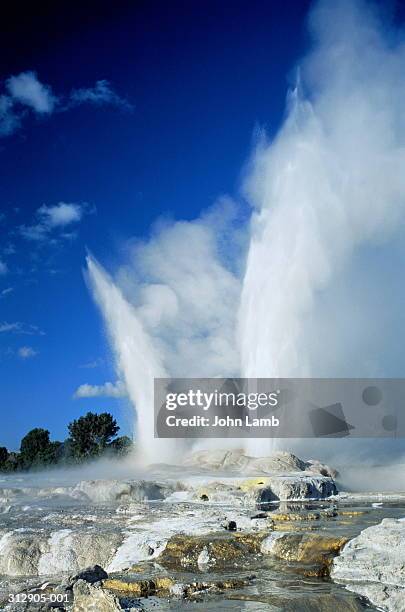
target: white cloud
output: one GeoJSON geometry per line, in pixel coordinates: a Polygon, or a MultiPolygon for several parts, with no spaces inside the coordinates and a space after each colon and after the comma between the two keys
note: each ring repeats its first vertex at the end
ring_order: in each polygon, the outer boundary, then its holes
{"type": "Polygon", "coordinates": [[[112,105],[128,109],[132,109],[132,105],[126,100],[115,93],[112,89],[109,82],[106,80],[98,80],[93,88],[81,88],[72,90],[70,98],[72,105],[78,105],[88,103],[100,106],[105,105],[112,105]]]}
{"type": "Polygon", "coordinates": [[[4,320],[0,325],[0,333],[7,333],[9,332],[26,335],[46,335],[38,326],[34,325],[27,325],[21,322],[14,322],[10,323],[4,320]]]}
{"type": "Polygon", "coordinates": [[[28,240],[37,241],[41,241],[45,238],[47,233],[45,227],[40,224],[30,226],[22,225],[19,227],[19,231],[22,237],[28,240]]]}
{"type": "Polygon", "coordinates": [[[38,215],[42,218],[45,225],[50,228],[64,226],[71,224],[71,223],[80,221],[84,211],[82,206],[77,204],[61,202],[54,206],[50,206],[42,205],[38,210],[38,215]]]}
{"type": "Polygon", "coordinates": [[[12,287],[7,287],[1,291],[1,295],[4,296],[5,296],[13,292],[14,290],[14,288],[12,287]]]}
{"type": "Polygon", "coordinates": [[[12,99],[31,108],[38,114],[51,114],[54,110],[58,100],[56,96],[52,93],[51,87],[43,84],[39,81],[36,73],[32,71],[23,72],[16,76],[12,76],[6,80],[6,87],[12,99]]]}
{"type": "MultiPolygon", "coordinates": [[[[39,241],[48,240],[51,233],[55,230],[64,228],[80,221],[84,214],[93,213],[94,209],[85,204],[59,202],[57,205],[50,206],[43,205],[35,212],[36,222],[31,225],[20,225],[19,232],[22,237],[31,241],[39,241]]],[[[76,232],[61,232],[58,236],[66,240],[70,240],[76,237],[76,232]]]]}
{"type": "Polygon", "coordinates": [[[8,268],[6,263],[1,260],[0,261],[0,276],[4,275],[8,273],[8,268]]]}
{"type": "Polygon", "coordinates": [[[53,93],[51,86],[45,84],[40,81],[35,71],[26,71],[16,75],[10,76],[5,83],[6,92],[0,94],[0,137],[10,136],[21,127],[23,119],[31,112],[41,116],[49,116],[56,112],[60,113],[68,111],[77,106],[84,104],[102,106],[113,106],[131,110],[132,106],[127,100],[119,96],[112,88],[108,80],[98,80],[93,87],[73,89],[69,96],[58,96],[53,93]]]}
{"type": "Polygon", "coordinates": [[[0,333],[11,332],[17,332],[19,331],[21,327],[21,323],[17,322],[10,323],[6,322],[2,322],[4,323],[0,323],[0,333]]]}
{"type": "Polygon", "coordinates": [[[39,353],[32,348],[33,347],[27,346],[23,346],[18,349],[18,356],[22,359],[27,359],[35,357],[35,356],[39,353]]]}
{"type": "Polygon", "coordinates": [[[124,385],[120,380],[115,383],[107,382],[102,385],[97,385],[83,384],[78,387],[74,394],[73,398],[107,397],[116,398],[125,397],[127,393],[124,385]]]}
{"type": "Polygon", "coordinates": [[[88,362],[87,362],[79,366],[80,368],[87,369],[94,369],[102,365],[103,364],[103,360],[102,358],[98,358],[88,362]]]}
{"type": "Polygon", "coordinates": [[[21,121],[20,116],[14,112],[12,99],[8,96],[4,95],[0,95],[0,136],[8,136],[12,134],[20,127],[21,121]]]}

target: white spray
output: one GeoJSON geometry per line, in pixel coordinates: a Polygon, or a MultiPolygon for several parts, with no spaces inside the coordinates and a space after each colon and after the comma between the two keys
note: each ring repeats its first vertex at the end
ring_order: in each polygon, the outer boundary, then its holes
{"type": "MultiPolygon", "coordinates": [[[[402,218],[405,204],[405,47],[398,37],[382,28],[373,10],[362,2],[343,0],[336,2],[321,1],[311,13],[310,23],[315,49],[300,65],[298,86],[289,97],[286,121],[274,141],[268,144],[263,136],[246,171],[245,194],[254,211],[245,232],[250,234],[244,276],[223,254],[241,244],[240,234],[223,244],[223,235],[236,235],[229,204],[219,206],[193,223],[177,223],[157,231],[148,243],[134,247],[130,260],[113,283],[93,260],[89,260],[90,277],[111,335],[119,367],[138,413],[139,438],[145,449],[152,449],[152,377],[157,375],[190,376],[294,377],[336,373],[324,369],[325,356],[313,334],[312,320],[319,311],[319,296],[333,290],[337,278],[348,269],[354,252],[375,240],[387,240],[402,218]]],[[[365,375],[369,372],[352,371],[352,376],[365,375]]],[[[328,328],[334,326],[332,310],[328,328]]]]}
{"type": "Polygon", "coordinates": [[[174,441],[155,440],[154,435],[153,406],[153,386],[155,377],[163,377],[167,375],[156,352],[137,317],[134,309],[124,298],[120,290],[91,256],[88,256],[87,261],[89,275],[96,298],[108,324],[108,329],[117,361],[118,369],[124,380],[129,394],[137,410],[137,433],[142,446],[138,455],[141,460],[150,460],[154,458],[159,461],[167,460],[173,456],[174,441]]]}

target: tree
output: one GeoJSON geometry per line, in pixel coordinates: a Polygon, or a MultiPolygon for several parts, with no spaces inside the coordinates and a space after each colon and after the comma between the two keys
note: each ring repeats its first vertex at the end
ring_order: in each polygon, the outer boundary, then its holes
{"type": "Polygon", "coordinates": [[[25,469],[32,467],[39,467],[56,463],[57,461],[58,450],[61,444],[60,442],[51,442],[49,436],[49,431],[41,428],[34,428],[22,439],[20,449],[20,458],[21,466],[25,469]]]}
{"type": "Polygon", "coordinates": [[[0,470],[4,470],[5,468],[9,457],[9,453],[6,447],[0,447],[0,470]]]}
{"type": "Polygon", "coordinates": [[[98,415],[94,413],[88,412],[85,416],[81,417],[69,424],[68,428],[70,436],[69,446],[75,458],[79,460],[89,457],[94,457],[102,454],[120,429],[112,415],[108,413],[102,413],[98,415]]]}
{"type": "Polygon", "coordinates": [[[21,458],[24,464],[31,465],[35,461],[42,450],[50,445],[49,431],[41,428],[34,428],[22,438],[20,448],[21,458]]]}
{"type": "Polygon", "coordinates": [[[128,454],[133,448],[133,443],[131,439],[127,436],[121,436],[112,441],[109,446],[109,449],[111,449],[115,455],[124,456],[128,454]]]}
{"type": "Polygon", "coordinates": [[[0,453],[3,460],[0,460],[0,472],[12,472],[16,471],[21,468],[20,456],[19,453],[10,452],[4,447],[0,448],[0,453]],[[7,458],[5,459],[6,455],[7,451],[7,458]]]}

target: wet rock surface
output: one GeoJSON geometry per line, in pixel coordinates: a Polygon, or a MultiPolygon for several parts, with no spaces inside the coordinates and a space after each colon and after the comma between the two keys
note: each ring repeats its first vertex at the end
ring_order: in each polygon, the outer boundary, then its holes
{"type": "Polygon", "coordinates": [[[265,538],[261,544],[261,553],[270,555],[275,558],[290,562],[290,568],[305,576],[326,577],[330,574],[330,567],[334,557],[338,554],[347,541],[346,537],[338,537],[334,535],[321,533],[292,533],[274,532],[265,538]]]}
{"type": "Polygon", "coordinates": [[[262,457],[258,458],[245,455],[242,449],[229,451],[217,449],[219,450],[205,450],[193,453],[185,460],[183,465],[187,467],[193,467],[203,470],[226,472],[235,472],[239,474],[277,474],[305,472],[309,474],[315,474],[333,478],[337,477],[337,471],[330,467],[315,460],[307,461],[303,461],[293,454],[285,451],[278,451],[267,457],[262,457]]]}
{"type": "Polygon", "coordinates": [[[246,533],[224,534],[220,532],[202,536],[176,535],[168,541],[162,553],[158,558],[160,564],[165,567],[174,568],[182,567],[189,570],[198,569],[202,570],[234,568],[251,565],[253,556],[259,554],[261,543],[266,534],[262,533],[246,533]]]}
{"type": "Polygon", "coordinates": [[[95,586],[83,580],[78,580],[73,587],[74,601],[72,610],[75,612],[114,612],[122,610],[122,608],[117,597],[108,591],[104,589],[99,585],[95,586]]]}
{"type": "MultiPolygon", "coordinates": [[[[13,612],[58,609],[67,610],[178,610],[179,606],[199,610],[277,610],[322,611],[336,610],[400,610],[403,585],[391,581],[402,572],[381,533],[375,552],[381,548],[389,555],[385,570],[375,582],[360,583],[342,574],[351,544],[387,516],[394,522],[383,526],[397,538],[402,538],[403,522],[396,520],[405,515],[405,501],[398,497],[376,498],[337,493],[332,469],[317,462],[305,462],[288,453],[278,453],[273,457],[257,459],[244,456],[241,452],[211,452],[189,459],[198,464],[197,472],[190,464],[163,476],[164,466],[156,466],[156,475],[147,479],[97,480],[34,487],[28,478],[22,477],[17,485],[7,481],[0,493],[0,609],[13,612]],[[10,596],[45,596],[46,601],[10,600],[10,596]],[[342,575],[331,581],[329,574],[331,566],[342,575]],[[51,602],[51,597],[61,596],[64,600],[51,602]]],[[[368,536],[356,549],[356,555],[347,559],[363,573],[365,560],[361,554],[362,547],[372,549],[368,536]]]]}
{"type": "Polygon", "coordinates": [[[377,605],[387,610],[405,610],[405,520],[390,519],[386,518],[381,523],[365,529],[355,538],[348,542],[339,556],[334,561],[331,574],[333,579],[346,583],[350,589],[367,597],[377,605]]]}
{"type": "Polygon", "coordinates": [[[99,565],[94,565],[96,566],[89,567],[81,571],[77,574],[69,577],[68,582],[68,586],[71,587],[79,580],[83,580],[91,584],[95,583],[108,578],[107,572],[99,565]]]}

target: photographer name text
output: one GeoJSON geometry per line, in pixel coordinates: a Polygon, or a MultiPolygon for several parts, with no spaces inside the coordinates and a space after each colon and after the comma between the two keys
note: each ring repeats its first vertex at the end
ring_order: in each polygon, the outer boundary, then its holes
{"type": "Polygon", "coordinates": [[[169,427],[187,427],[191,428],[208,427],[215,427],[224,428],[233,427],[237,428],[248,427],[256,427],[260,428],[267,427],[279,427],[279,419],[274,416],[263,418],[253,418],[249,415],[245,415],[244,418],[227,416],[225,417],[218,417],[216,414],[213,418],[206,416],[198,415],[194,415],[190,417],[178,417],[172,414],[166,417],[166,425],[169,427]]]}

